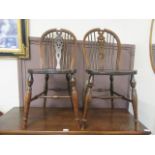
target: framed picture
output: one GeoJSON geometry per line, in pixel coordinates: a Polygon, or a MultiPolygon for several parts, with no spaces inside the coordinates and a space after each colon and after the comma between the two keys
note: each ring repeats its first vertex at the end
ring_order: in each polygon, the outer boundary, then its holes
{"type": "Polygon", "coordinates": [[[29,34],[28,20],[24,19],[0,19],[0,56],[13,56],[21,58],[29,58],[29,45],[28,32],[29,34]]]}

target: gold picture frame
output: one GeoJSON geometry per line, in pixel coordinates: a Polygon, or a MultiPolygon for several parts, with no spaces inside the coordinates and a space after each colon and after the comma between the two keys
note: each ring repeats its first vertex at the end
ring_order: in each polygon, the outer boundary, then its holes
{"type": "Polygon", "coordinates": [[[11,56],[21,58],[29,58],[29,23],[27,19],[0,19],[0,56],[11,56]]]}

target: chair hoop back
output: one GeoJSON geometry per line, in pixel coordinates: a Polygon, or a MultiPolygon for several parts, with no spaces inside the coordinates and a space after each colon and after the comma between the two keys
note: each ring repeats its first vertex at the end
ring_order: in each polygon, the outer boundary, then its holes
{"type": "Polygon", "coordinates": [[[44,68],[49,68],[61,70],[64,69],[72,69],[75,67],[76,45],[77,43],[75,35],[70,31],[65,29],[50,29],[43,33],[40,40],[40,53],[41,67],[44,68]]]}
{"type": "Polygon", "coordinates": [[[87,69],[98,69],[96,70],[103,69],[119,69],[119,65],[121,50],[121,43],[119,37],[112,31],[108,29],[103,29],[103,30],[99,28],[95,28],[87,32],[84,37],[83,42],[83,52],[85,60],[86,65],[85,63],[87,69]]]}

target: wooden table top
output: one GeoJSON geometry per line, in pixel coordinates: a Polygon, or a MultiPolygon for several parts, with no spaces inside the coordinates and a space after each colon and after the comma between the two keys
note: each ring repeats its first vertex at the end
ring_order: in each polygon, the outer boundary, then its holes
{"type": "MultiPolygon", "coordinates": [[[[104,135],[109,134],[107,135],[126,134],[142,134],[146,135],[151,134],[151,131],[146,128],[143,124],[139,122],[135,124],[134,118],[127,110],[123,109],[113,109],[115,110],[107,109],[90,109],[88,114],[88,118],[87,127],[85,130],[80,130],[80,129],[77,123],[74,119],[74,115],[72,109],[66,108],[46,108],[46,111],[42,108],[30,108],[30,112],[28,125],[27,129],[23,129],[22,119],[23,109],[24,108],[19,108],[15,107],[8,112],[2,116],[0,118],[0,134],[64,134],[76,134],[81,135],[79,134],[85,135],[89,134],[90,135],[99,134],[104,135]]],[[[80,111],[80,115],[81,117],[81,113],[80,111]]]]}

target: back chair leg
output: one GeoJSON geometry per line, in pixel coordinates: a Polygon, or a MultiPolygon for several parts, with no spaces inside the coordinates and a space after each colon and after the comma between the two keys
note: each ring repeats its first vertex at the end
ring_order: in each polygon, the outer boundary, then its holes
{"type": "Polygon", "coordinates": [[[27,126],[28,118],[30,103],[31,101],[32,91],[33,77],[33,75],[31,74],[28,75],[27,84],[27,88],[26,93],[24,97],[24,119],[23,117],[24,123],[24,128],[28,127],[27,126]]]}
{"type": "Polygon", "coordinates": [[[71,93],[71,98],[73,105],[74,112],[75,118],[78,122],[79,121],[78,110],[78,95],[76,86],[76,82],[75,77],[74,78],[72,74],[70,81],[71,93]]]}
{"type": "Polygon", "coordinates": [[[89,104],[91,101],[91,93],[94,81],[94,77],[91,75],[90,75],[87,86],[86,87],[85,93],[83,94],[85,94],[84,101],[84,109],[82,119],[81,129],[83,129],[81,130],[85,129],[87,120],[87,116],[89,104]]]}
{"type": "MultiPolygon", "coordinates": [[[[88,84],[88,80],[86,80],[84,86],[82,96],[82,103],[86,103],[85,102],[85,100],[86,92],[88,84]]],[[[83,112],[84,110],[84,104],[82,106],[83,112]]]]}
{"type": "Polygon", "coordinates": [[[68,87],[68,91],[70,94],[70,74],[66,74],[67,85],[68,87]]]}
{"type": "MultiPolygon", "coordinates": [[[[45,76],[45,80],[44,91],[44,95],[47,95],[48,91],[48,83],[49,75],[47,73],[45,76]]],[[[44,108],[46,108],[46,106],[47,98],[44,98],[43,105],[44,108]]]]}
{"type": "MultiPolygon", "coordinates": [[[[110,75],[110,94],[113,98],[114,93],[113,93],[114,91],[113,88],[114,90],[113,85],[113,80],[114,80],[112,75],[110,75]]],[[[111,99],[111,107],[113,110],[114,106],[114,101],[112,97],[111,99]]]]}
{"type": "Polygon", "coordinates": [[[138,119],[138,104],[137,99],[138,101],[137,96],[136,87],[135,89],[136,85],[136,82],[133,75],[131,76],[131,80],[132,94],[131,95],[132,99],[132,103],[134,115],[136,122],[138,119]]]}

